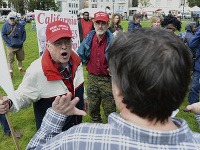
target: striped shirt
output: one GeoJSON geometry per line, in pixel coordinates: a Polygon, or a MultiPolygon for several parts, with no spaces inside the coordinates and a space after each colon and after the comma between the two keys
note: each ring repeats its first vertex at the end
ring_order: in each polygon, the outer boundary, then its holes
{"type": "Polygon", "coordinates": [[[67,150],[132,150],[136,150],[140,149],[147,150],[161,149],[170,150],[200,150],[200,134],[195,133],[190,130],[186,122],[182,119],[176,118],[171,118],[178,128],[178,129],[166,132],[145,129],[127,122],[123,119],[116,113],[109,114],[108,122],[107,124],[93,123],[84,123],[73,127],[66,131],[61,133],[62,127],[66,119],[66,116],[57,113],[49,108],[41,126],[41,127],[29,143],[26,149],[39,149],[37,150],[45,149],[52,150],[56,149],[67,150]]]}

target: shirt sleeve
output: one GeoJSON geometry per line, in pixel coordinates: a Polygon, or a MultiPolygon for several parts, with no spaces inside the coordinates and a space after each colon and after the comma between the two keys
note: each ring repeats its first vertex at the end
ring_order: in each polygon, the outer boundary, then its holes
{"type": "Polygon", "coordinates": [[[196,32],[196,33],[190,41],[189,43],[189,47],[192,49],[198,47],[200,42],[200,30],[196,32]]]}
{"type": "Polygon", "coordinates": [[[5,23],[2,27],[1,33],[2,32],[1,34],[4,41],[8,44],[12,43],[11,42],[9,38],[8,39],[8,34],[9,34],[6,27],[7,24],[5,23]]]}
{"type": "MultiPolygon", "coordinates": [[[[37,75],[37,74],[32,67],[29,67],[26,72],[22,81],[18,88],[14,92],[16,100],[17,104],[18,102],[19,109],[24,108],[30,107],[29,106],[33,103],[31,102],[35,102],[39,100],[40,100],[41,96],[40,91],[41,86],[38,84],[37,75]]],[[[14,105],[13,105],[9,111],[13,112],[17,111],[14,105]]],[[[8,98],[12,100],[9,96],[8,94],[8,98]]]]}
{"type": "Polygon", "coordinates": [[[44,118],[40,128],[34,136],[29,143],[27,147],[27,150],[34,149],[40,149],[50,140],[57,135],[62,132],[62,128],[67,118],[67,116],[57,113],[53,110],[50,108],[48,108],[47,112],[44,118]]]}

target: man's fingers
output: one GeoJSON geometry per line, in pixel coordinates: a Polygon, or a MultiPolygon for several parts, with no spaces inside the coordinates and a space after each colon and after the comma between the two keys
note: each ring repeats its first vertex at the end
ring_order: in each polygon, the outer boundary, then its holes
{"type": "Polygon", "coordinates": [[[3,100],[0,100],[0,105],[1,105],[5,102],[3,100]]]}
{"type": "Polygon", "coordinates": [[[56,97],[52,105],[52,109],[58,113],[60,113],[66,115],[86,115],[86,113],[84,111],[80,110],[75,107],[78,102],[79,102],[79,98],[77,97],[76,97],[72,100],[71,101],[72,94],[70,92],[66,95],[62,95],[61,97],[59,96],[56,97]]]}
{"type": "Polygon", "coordinates": [[[7,112],[9,108],[9,103],[6,99],[6,101],[2,100],[0,100],[0,114],[4,114],[7,113],[7,112]]]}
{"type": "Polygon", "coordinates": [[[53,105],[58,105],[59,104],[60,96],[57,96],[53,102],[52,106],[53,105]]]}
{"type": "Polygon", "coordinates": [[[185,108],[188,110],[192,110],[193,108],[193,106],[191,105],[189,105],[185,108]]]}
{"type": "Polygon", "coordinates": [[[77,106],[75,105],[79,102],[79,98],[77,97],[76,97],[70,102],[73,106],[77,106]]]}
{"type": "Polygon", "coordinates": [[[193,103],[195,104],[189,105],[187,106],[186,109],[195,113],[196,114],[200,114],[200,102],[196,103],[193,103]]]}
{"type": "Polygon", "coordinates": [[[86,112],[75,107],[74,114],[74,115],[78,115],[85,116],[87,115],[86,112]]]}
{"type": "Polygon", "coordinates": [[[72,98],[72,94],[70,92],[68,93],[66,94],[68,95],[62,95],[60,99],[59,103],[62,105],[70,103],[70,102],[72,98]]]}

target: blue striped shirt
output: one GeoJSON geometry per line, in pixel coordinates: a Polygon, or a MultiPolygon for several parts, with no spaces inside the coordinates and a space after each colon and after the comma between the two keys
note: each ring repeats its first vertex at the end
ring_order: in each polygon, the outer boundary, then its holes
{"type": "Polygon", "coordinates": [[[136,150],[140,149],[147,150],[157,149],[174,150],[181,150],[185,149],[190,150],[196,150],[200,149],[200,134],[195,133],[190,130],[186,122],[182,119],[176,118],[171,118],[178,128],[178,129],[170,131],[161,131],[151,130],[145,129],[127,122],[123,119],[116,113],[109,114],[108,122],[107,124],[93,123],[84,123],[73,127],[66,131],[61,133],[62,127],[67,117],[63,115],[57,113],[49,108],[43,120],[41,127],[29,143],[26,149],[37,149],[39,150],[44,149],[55,150],[53,149],[70,150],[131,150],[135,149],[136,150]]]}

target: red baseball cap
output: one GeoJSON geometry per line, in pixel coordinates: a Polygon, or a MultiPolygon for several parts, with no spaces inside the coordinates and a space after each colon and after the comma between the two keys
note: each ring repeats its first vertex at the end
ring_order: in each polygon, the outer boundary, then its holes
{"type": "Polygon", "coordinates": [[[105,12],[96,12],[94,15],[94,21],[96,22],[97,21],[101,21],[108,22],[109,20],[109,15],[105,12]]]}
{"type": "Polygon", "coordinates": [[[73,36],[72,37],[72,32],[69,25],[67,23],[60,21],[57,21],[50,23],[47,25],[46,32],[46,41],[54,42],[61,38],[66,37],[68,37],[72,38],[73,36]]]}

